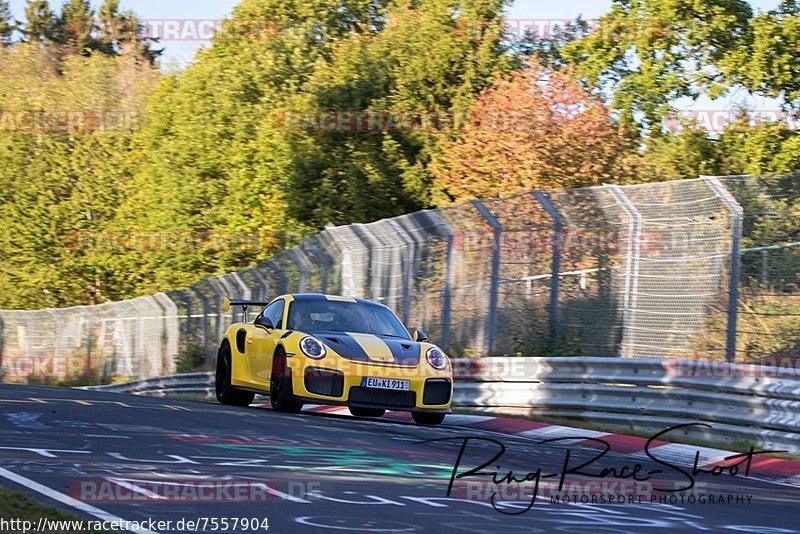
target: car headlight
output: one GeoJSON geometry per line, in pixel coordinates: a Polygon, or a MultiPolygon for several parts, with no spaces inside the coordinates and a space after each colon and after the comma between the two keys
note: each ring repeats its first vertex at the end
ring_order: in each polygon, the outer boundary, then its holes
{"type": "Polygon", "coordinates": [[[434,369],[439,370],[446,370],[448,363],[448,359],[442,350],[437,347],[432,347],[427,350],[426,354],[426,358],[428,362],[434,369]]]}
{"type": "Polygon", "coordinates": [[[300,343],[300,348],[303,353],[310,358],[317,360],[323,359],[326,355],[326,347],[318,339],[309,336],[302,339],[300,343]]]}

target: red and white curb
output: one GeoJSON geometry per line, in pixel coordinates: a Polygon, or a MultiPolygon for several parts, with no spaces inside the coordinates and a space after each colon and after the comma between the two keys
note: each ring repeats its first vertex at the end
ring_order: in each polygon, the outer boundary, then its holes
{"type": "MultiPolygon", "coordinates": [[[[542,440],[580,436],[580,438],[563,440],[558,443],[585,448],[599,448],[600,444],[587,438],[601,439],[611,446],[610,452],[647,460],[645,449],[648,439],[640,437],[609,433],[526,420],[487,416],[452,414],[447,416],[442,426],[488,431],[535,440],[542,440]]],[[[741,458],[726,461],[726,459],[742,453],[718,449],[653,440],[648,450],[659,458],[676,465],[688,467],[694,466],[695,455],[699,453],[698,468],[737,463],[741,458]]],[[[800,487],[800,462],[776,458],[755,456],[750,463],[750,479],[800,487]]],[[[308,406],[302,411],[352,417],[347,407],[335,406],[308,406]]],[[[389,411],[381,420],[412,422],[411,413],[389,411]]],[[[253,406],[270,409],[269,403],[253,406]]]]}

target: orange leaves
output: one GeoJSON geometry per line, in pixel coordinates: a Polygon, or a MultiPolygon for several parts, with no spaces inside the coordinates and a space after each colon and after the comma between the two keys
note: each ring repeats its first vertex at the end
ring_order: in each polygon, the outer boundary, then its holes
{"type": "Polygon", "coordinates": [[[443,142],[441,155],[433,161],[432,167],[439,192],[451,200],[458,201],[476,197],[497,197],[533,189],[546,189],[592,185],[623,177],[625,157],[629,156],[633,149],[604,105],[578,82],[569,71],[553,71],[535,64],[530,68],[498,81],[481,95],[472,110],[469,123],[464,127],[457,139],[443,142]]]}

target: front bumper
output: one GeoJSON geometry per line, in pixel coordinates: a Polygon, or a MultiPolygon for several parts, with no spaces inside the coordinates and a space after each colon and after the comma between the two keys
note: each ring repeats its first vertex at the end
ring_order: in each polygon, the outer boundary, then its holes
{"type": "Polygon", "coordinates": [[[440,413],[450,413],[453,388],[452,374],[448,371],[439,372],[422,366],[414,368],[367,364],[352,362],[337,358],[329,361],[311,361],[303,357],[296,356],[288,359],[292,374],[293,395],[310,403],[328,404],[402,411],[420,411],[440,413]],[[409,380],[410,386],[408,391],[362,387],[362,381],[365,377],[409,380]]]}

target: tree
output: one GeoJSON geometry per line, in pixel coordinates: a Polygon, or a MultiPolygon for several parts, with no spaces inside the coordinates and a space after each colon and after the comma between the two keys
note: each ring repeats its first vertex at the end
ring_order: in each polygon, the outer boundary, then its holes
{"type": "Polygon", "coordinates": [[[155,49],[152,45],[159,42],[158,38],[147,36],[145,28],[142,27],[138,18],[133,11],[129,10],[120,16],[119,23],[118,39],[115,47],[120,50],[128,50],[135,54],[148,60],[152,66],[165,49],[155,49]]]}
{"type": "Polygon", "coordinates": [[[556,189],[595,185],[605,182],[623,182],[633,176],[630,167],[635,161],[635,152],[629,140],[611,118],[611,113],[598,98],[585,89],[569,70],[553,70],[534,63],[530,68],[498,81],[482,95],[471,111],[471,118],[460,137],[443,145],[441,154],[434,159],[433,167],[441,204],[475,198],[505,196],[534,189],[556,189]]]}
{"type": "Polygon", "coordinates": [[[795,0],[783,0],[777,9],[757,15],[752,22],[753,34],[753,47],[744,54],[739,66],[744,84],[751,90],[771,97],[784,98],[788,105],[800,110],[800,62],[797,58],[800,54],[800,4],[795,0]]]}
{"type": "Polygon", "coordinates": [[[119,11],[119,0],[104,0],[98,12],[98,20],[100,39],[103,44],[112,47],[107,53],[113,52],[113,44],[119,40],[123,18],[119,11]]]}
{"type": "Polygon", "coordinates": [[[709,137],[707,132],[700,125],[687,123],[679,132],[669,133],[646,140],[646,150],[642,167],[644,172],[660,180],[683,179],[692,179],[702,175],[713,175],[724,174],[722,160],[716,140],[709,137]]]}
{"type": "Polygon", "coordinates": [[[578,16],[575,20],[568,21],[565,25],[553,27],[549,35],[540,36],[534,31],[527,31],[514,47],[515,52],[525,57],[536,55],[539,61],[548,66],[556,68],[562,68],[569,65],[569,61],[563,52],[566,46],[589,35],[592,28],[590,22],[578,16]]]}
{"type": "Polygon", "coordinates": [[[503,1],[468,2],[435,0],[426,2],[399,2],[388,10],[385,28],[373,34],[352,33],[334,45],[329,61],[321,62],[294,108],[299,114],[314,117],[325,110],[356,111],[377,119],[374,127],[365,126],[365,131],[333,131],[316,122],[308,133],[296,133],[289,138],[294,156],[288,186],[295,199],[292,210],[302,221],[320,227],[329,222],[371,221],[416,210],[431,204],[433,178],[428,165],[442,138],[452,134],[452,122],[467,111],[481,90],[489,86],[498,75],[509,71],[512,63],[502,44],[500,31],[503,1]],[[313,199],[300,193],[315,190],[313,199]]]}
{"type": "Polygon", "coordinates": [[[653,138],[647,139],[642,168],[644,172],[660,179],[695,178],[699,175],[738,175],[742,174],[767,175],[794,173],[800,168],[800,137],[786,121],[764,121],[756,122],[743,110],[726,129],[712,139],[698,122],[685,122],[680,131],[653,138]]]}
{"type": "Polygon", "coordinates": [[[4,111],[0,147],[0,224],[5,230],[0,237],[0,308],[62,307],[77,304],[92,304],[128,297],[135,292],[136,270],[118,268],[115,251],[98,249],[89,239],[81,241],[76,232],[102,236],[108,229],[113,231],[118,205],[130,194],[128,188],[135,162],[132,131],[157,78],[157,71],[139,57],[124,54],[118,57],[67,55],[55,63],[52,47],[41,47],[38,41],[0,49],[0,70],[3,74],[3,89],[0,93],[0,110],[42,110],[41,120],[17,121],[15,111],[4,111]]]}
{"type": "Polygon", "coordinates": [[[222,31],[185,71],[165,79],[149,105],[149,122],[137,137],[137,157],[141,163],[134,179],[131,196],[119,207],[119,225],[156,231],[160,229],[253,231],[263,233],[263,246],[258,251],[229,248],[219,251],[196,250],[180,254],[158,251],[121,255],[119,261],[141,275],[139,288],[168,288],[196,281],[204,275],[243,267],[269,258],[277,249],[281,234],[307,230],[294,218],[285,193],[287,167],[291,158],[284,130],[272,127],[272,112],[281,108],[302,89],[337,39],[352,31],[369,32],[381,29],[384,0],[345,0],[332,10],[330,0],[245,0],[237,5],[222,31]]]}
{"type": "Polygon", "coordinates": [[[717,139],[717,149],[723,166],[719,171],[724,174],[780,174],[797,172],[800,168],[800,135],[785,122],[774,121],[766,121],[753,124],[749,117],[743,116],[732,123],[717,139]]]}
{"type": "Polygon", "coordinates": [[[704,91],[713,97],[720,96],[737,80],[741,54],[749,48],[752,38],[749,24],[753,14],[750,5],[744,0],[614,0],[611,11],[600,18],[598,26],[583,38],[565,45],[563,54],[590,86],[598,86],[612,96],[612,106],[619,111],[623,123],[632,127],[639,121],[653,135],[660,135],[660,119],[669,111],[671,102],[682,97],[696,98],[704,91]]]}
{"type": "Polygon", "coordinates": [[[11,45],[13,33],[16,29],[16,22],[14,19],[9,6],[8,0],[0,0],[0,45],[5,46],[11,45]]]}
{"type": "Polygon", "coordinates": [[[152,43],[157,43],[158,39],[146,35],[135,14],[129,10],[123,13],[120,9],[119,0],[104,0],[98,12],[98,27],[99,35],[95,44],[98,50],[107,55],[118,55],[124,48],[145,57],[152,65],[164,51],[152,48],[152,43]]]}
{"type": "Polygon", "coordinates": [[[25,9],[25,14],[26,22],[24,26],[23,32],[29,42],[39,41],[40,42],[56,42],[57,38],[57,22],[47,0],[28,0],[25,9]]]}
{"type": "Polygon", "coordinates": [[[131,254],[122,258],[134,271],[147,273],[141,287],[165,288],[192,282],[206,274],[237,269],[271,257],[279,245],[281,233],[308,233],[329,223],[365,222],[428,206],[432,176],[426,167],[442,133],[385,127],[371,132],[335,131],[319,127],[293,128],[281,119],[294,113],[313,118],[331,110],[343,112],[375,111],[383,116],[405,112],[449,113],[465,109],[508,63],[498,34],[471,35],[461,30],[465,21],[500,20],[504,0],[351,0],[332,2],[328,0],[245,0],[237,6],[223,30],[186,71],[166,79],[151,103],[149,123],[138,138],[140,163],[132,187],[133,194],[119,209],[119,223],[146,229],[179,228],[188,230],[221,229],[262,232],[266,238],[259,252],[235,250],[181,254],[157,253],[131,254]]]}
{"type": "Polygon", "coordinates": [[[59,21],[60,37],[70,50],[76,53],[85,55],[89,53],[90,49],[97,47],[93,37],[94,20],[93,22],[94,13],[88,0],[69,0],[63,6],[59,21]]]}

